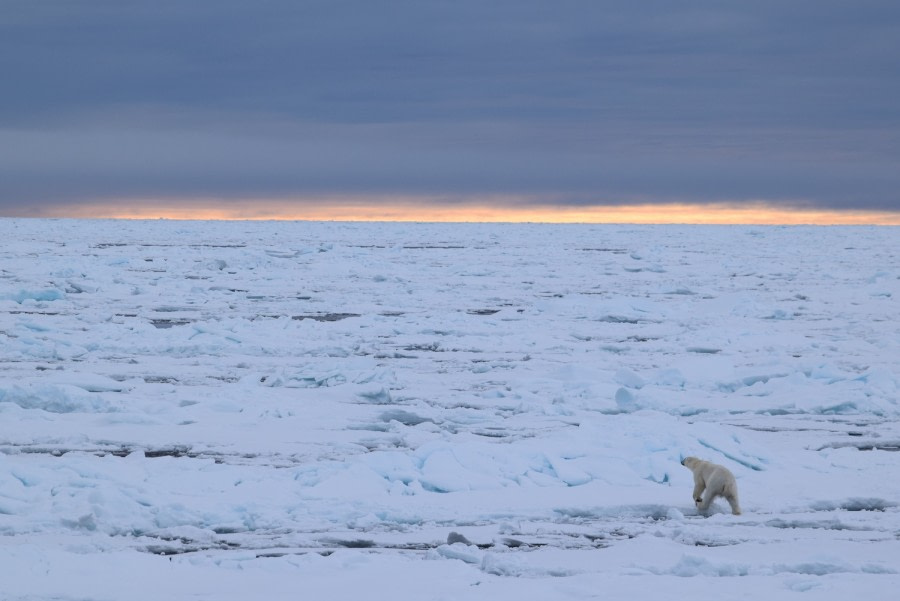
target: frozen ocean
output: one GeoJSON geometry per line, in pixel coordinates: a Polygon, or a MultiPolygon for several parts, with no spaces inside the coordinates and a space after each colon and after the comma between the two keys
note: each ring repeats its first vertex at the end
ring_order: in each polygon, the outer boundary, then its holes
{"type": "Polygon", "coordinates": [[[805,227],[22,220],[0,219],[0,598],[19,600],[300,599],[447,600],[654,599],[896,599],[900,586],[900,229],[894,227],[805,227]],[[692,500],[693,474],[679,462],[690,455],[724,465],[736,475],[743,513],[735,516],[722,499],[701,515],[692,500]]]}

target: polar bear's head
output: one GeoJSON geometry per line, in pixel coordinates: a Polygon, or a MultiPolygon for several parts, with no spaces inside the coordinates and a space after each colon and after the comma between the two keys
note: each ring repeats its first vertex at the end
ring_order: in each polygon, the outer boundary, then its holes
{"type": "Polygon", "coordinates": [[[701,461],[700,459],[692,456],[682,458],[681,464],[686,467],[693,470],[696,465],[701,461]]]}

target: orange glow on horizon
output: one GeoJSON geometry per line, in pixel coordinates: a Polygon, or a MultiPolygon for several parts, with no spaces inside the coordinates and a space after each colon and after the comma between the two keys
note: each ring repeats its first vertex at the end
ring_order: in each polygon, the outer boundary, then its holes
{"type": "Polygon", "coordinates": [[[568,205],[538,204],[515,205],[507,199],[493,203],[489,199],[483,203],[441,203],[428,199],[417,202],[410,200],[397,202],[325,201],[320,202],[260,201],[174,201],[110,202],[55,206],[38,211],[22,211],[9,217],[129,219],[345,221],[573,223],[802,225],[900,225],[900,212],[880,211],[846,211],[802,208],[784,209],[761,202],[752,203],[680,204],[645,204],[581,207],[568,205]]]}

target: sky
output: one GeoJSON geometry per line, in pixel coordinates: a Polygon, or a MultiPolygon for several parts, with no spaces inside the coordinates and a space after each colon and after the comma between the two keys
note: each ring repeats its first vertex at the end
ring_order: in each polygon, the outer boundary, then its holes
{"type": "Polygon", "coordinates": [[[645,215],[703,221],[702,212],[756,217],[772,210],[900,223],[900,3],[893,0],[662,1],[406,0],[198,0],[3,0],[0,23],[0,216],[175,216],[351,218],[362,215],[392,218],[474,219],[516,214],[531,219],[598,220],[605,215],[645,215]]]}

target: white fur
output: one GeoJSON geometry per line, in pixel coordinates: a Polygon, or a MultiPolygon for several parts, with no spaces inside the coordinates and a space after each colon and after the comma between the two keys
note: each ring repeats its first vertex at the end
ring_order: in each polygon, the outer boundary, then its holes
{"type": "Polygon", "coordinates": [[[685,457],[681,463],[693,472],[695,484],[693,494],[693,498],[699,511],[706,512],[715,497],[722,496],[729,502],[733,515],[741,515],[741,510],[739,505],[737,487],[734,475],[726,467],[694,457],[685,457]],[[705,495],[701,497],[705,489],[705,495]]]}

